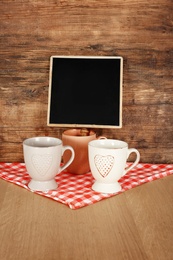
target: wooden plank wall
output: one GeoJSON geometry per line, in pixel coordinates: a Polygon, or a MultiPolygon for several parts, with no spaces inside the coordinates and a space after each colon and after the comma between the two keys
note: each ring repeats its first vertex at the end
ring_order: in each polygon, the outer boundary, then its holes
{"type": "MultiPolygon", "coordinates": [[[[117,138],[127,141],[130,147],[137,147],[141,154],[141,162],[160,163],[173,163],[173,133],[172,129],[173,121],[173,20],[173,5],[172,0],[153,0],[149,1],[139,0],[115,0],[99,1],[87,0],[83,1],[73,0],[14,0],[0,0],[0,56],[0,137],[0,160],[9,162],[18,161],[23,162],[22,141],[26,138],[41,135],[47,135],[61,138],[63,128],[53,128],[47,127],[47,114],[49,71],[49,59],[51,55],[115,55],[124,57],[123,104],[123,128],[115,130],[111,129],[107,130],[98,129],[96,133],[105,135],[110,138],[117,138]]],[[[82,92],[92,91],[89,87],[82,92]]]]}

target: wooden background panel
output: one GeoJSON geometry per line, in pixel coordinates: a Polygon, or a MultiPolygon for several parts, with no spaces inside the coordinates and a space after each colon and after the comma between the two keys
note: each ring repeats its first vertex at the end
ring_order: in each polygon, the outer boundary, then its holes
{"type": "MultiPolygon", "coordinates": [[[[97,129],[97,135],[103,134],[110,138],[115,138],[127,141],[130,147],[137,147],[141,153],[141,162],[173,163],[173,133],[172,129],[173,121],[173,95],[172,91],[173,73],[173,6],[171,0],[151,0],[149,4],[142,0],[138,1],[130,0],[122,1],[118,0],[98,1],[57,1],[26,0],[20,1],[1,0],[0,5],[1,16],[0,21],[1,36],[0,41],[0,84],[0,161],[23,161],[22,142],[25,138],[37,135],[46,135],[60,137],[64,128],[53,128],[47,127],[47,114],[49,71],[49,60],[51,55],[115,55],[124,57],[123,100],[123,129],[97,129]]],[[[82,91],[93,91],[89,88],[82,91]]]]}

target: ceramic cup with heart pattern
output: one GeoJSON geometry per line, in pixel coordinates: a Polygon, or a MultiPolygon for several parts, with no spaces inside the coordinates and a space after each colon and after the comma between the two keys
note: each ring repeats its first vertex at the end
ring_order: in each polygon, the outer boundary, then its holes
{"type": "Polygon", "coordinates": [[[31,180],[28,185],[30,189],[40,191],[46,191],[56,189],[58,185],[55,180],[55,176],[61,172],[71,164],[74,158],[74,149],[70,146],[63,146],[61,140],[57,138],[51,137],[35,137],[24,140],[23,147],[24,159],[27,171],[31,178],[31,180]],[[71,156],[66,164],[65,163],[62,167],[60,166],[63,153],[67,150],[71,150],[71,156]]]}
{"type": "Polygon", "coordinates": [[[118,181],[120,178],[137,165],[140,159],[140,154],[138,150],[134,148],[128,148],[128,144],[124,141],[112,139],[102,139],[98,140],[94,140],[88,143],[89,162],[92,174],[96,181],[95,182],[92,187],[92,189],[98,192],[105,193],[115,193],[121,190],[121,187],[118,181]],[[131,153],[136,153],[136,158],[134,162],[127,168],[126,165],[127,160],[131,153]]]}

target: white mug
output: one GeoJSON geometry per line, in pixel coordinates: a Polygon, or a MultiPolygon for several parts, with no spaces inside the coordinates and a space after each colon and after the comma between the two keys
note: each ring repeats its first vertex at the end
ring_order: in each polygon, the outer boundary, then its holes
{"type": "Polygon", "coordinates": [[[35,137],[24,140],[23,145],[24,159],[27,171],[31,178],[31,180],[28,185],[29,189],[40,191],[45,191],[49,190],[56,189],[58,185],[55,180],[55,176],[61,172],[71,164],[74,158],[74,149],[70,146],[63,146],[61,140],[57,138],[51,137],[35,137]],[[60,166],[63,153],[67,150],[71,150],[71,156],[66,164],[62,167],[60,166]]]}
{"type": "Polygon", "coordinates": [[[118,181],[120,178],[137,165],[140,159],[140,154],[138,150],[134,148],[128,148],[128,144],[124,141],[111,139],[102,139],[98,140],[94,140],[88,143],[89,162],[92,174],[96,181],[95,182],[92,187],[92,189],[98,192],[105,193],[115,193],[121,190],[121,187],[118,181]],[[128,167],[126,167],[126,163],[128,158],[131,153],[136,153],[136,160],[128,167]]]}

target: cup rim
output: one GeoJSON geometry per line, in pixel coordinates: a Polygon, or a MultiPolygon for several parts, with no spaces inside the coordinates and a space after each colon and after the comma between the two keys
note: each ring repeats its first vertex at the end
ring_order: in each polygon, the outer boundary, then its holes
{"type": "Polygon", "coordinates": [[[34,148],[48,148],[57,146],[62,144],[62,140],[58,138],[46,136],[36,136],[38,137],[34,137],[28,138],[23,141],[23,145],[34,148]],[[42,141],[45,140],[45,145],[41,146],[39,146],[40,141],[44,142],[42,141]],[[38,143],[38,147],[37,145],[38,143]]]}
{"type": "Polygon", "coordinates": [[[99,139],[90,141],[88,144],[90,147],[101,149],[119,149],[128,148],[128,143],[124,141],[116,139],[110,139],[106,138],[108,139],[99,139]],[[107,143],[106,145],[104,144],[107,143]],[[116,144],[116,148],[115,146],[116,144]]]}

